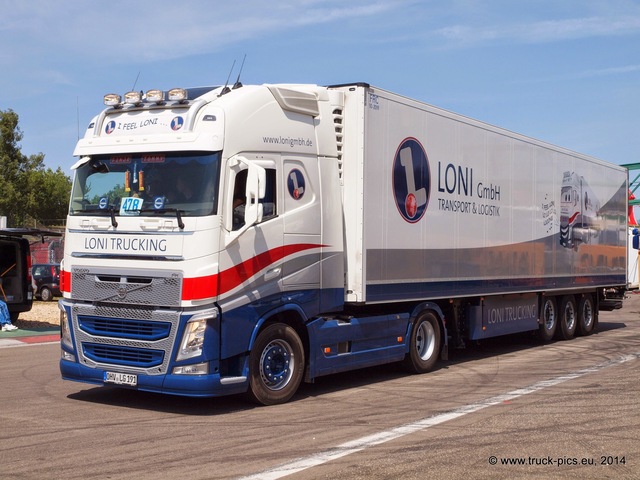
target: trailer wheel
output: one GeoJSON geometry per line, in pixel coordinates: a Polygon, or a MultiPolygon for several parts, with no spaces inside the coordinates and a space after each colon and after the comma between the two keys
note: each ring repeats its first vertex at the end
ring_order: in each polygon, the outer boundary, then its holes
{"type": "Polygon", "coordinates": [[[250,355],[249,395],[252,400],[263,405],[273,405],[287,402],[295,393],[302,380],[305,362],[303,345],[296,331],[291,327],[282,323],[277,323],[269,326],[258,335],[250,355]]]}
{"type": "Polygon", "coordinates": [[[578,334],[585,336],[590,334],[593,332],[595,325],[595,308],[592,295],[590,294],[583,294],[579,302],[578,309],[578,334]]]}
{"type": "Polygon", "coordinates": [[[426,312],[418,317],[412,328],[410,340],[410,347],[409,352],[405,357],[403,364],[407,370],[413,373],[425,373],[433,369],[437,361],[440,350],[441,338],[440,328],[438,320],[435,314],[431,312],[426,312]]]}
{"type": "Polygon", "coordinates": [[[554,297],[545,297],[541,308],[540,315],[542,322],[539,327],[539,335],[542,341],[547,342],[551,341],[553,338],[557,328],[557,305],[554,297]]]}
{"type": "Polygon", "coordinates": [[[567,295],[562,297],[559,315],[559,329],[557,329],[556,333],[561,340],[568,340],[574,337],[578,323],[577,319],[578,315],[575,300],[572,295],[567,295]]]}

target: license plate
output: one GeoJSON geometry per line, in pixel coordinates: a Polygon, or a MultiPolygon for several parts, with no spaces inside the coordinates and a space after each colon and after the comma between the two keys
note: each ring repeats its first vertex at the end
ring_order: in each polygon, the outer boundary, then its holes
{"type": "Polygon", "coordinates": [[[104,383],[111,383],[120,385],[135,386],[137,385],[137,375],[133,374],[129,374],[114,372],[104,372],[104,383]]]}

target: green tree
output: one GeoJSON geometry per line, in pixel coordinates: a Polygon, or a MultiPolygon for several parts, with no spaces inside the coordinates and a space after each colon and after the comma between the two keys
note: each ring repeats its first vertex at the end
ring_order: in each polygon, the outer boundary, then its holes
{"type": "Polygon", "coordinates": [[[34,223],[50,223],[55,219],[63,219],[66,215],[68,202],[71,186],[71,180],[59,168],[55,171],[44,167],[44,154],[40,153],[28,156],[22,154],[19,143],[24,136],[19,128],[19,117],[12,109],[4,111],[0,110],[0,215],[7,216],[7,225],[13,227],[30,225],[34,223]]]}
{"type": "Polygon", "coordinates": [[[66,217],[68,209],[68,204],[71,188],[71,181],[58,166],[57,171],[53,171],[49,168],[45,169],[36,169],[30,172],[27,178],[28,185],[27,190],[29,193],[27,205],[27,213],[29,217],[45,225],[60,225],[61,221],[66,217]]]}
{"type": "Polygon", "coordinates": [[[20,168],[23,161],[22,155],[18,146],[18,142],[22,139],[22,134],[18,128],[18,116],[11,109],[5,112],[0,110],[0,213],[8,217],[8,224],[13,225],[16,217],[15,213],[17,200],[17,191],[20,168]]]}

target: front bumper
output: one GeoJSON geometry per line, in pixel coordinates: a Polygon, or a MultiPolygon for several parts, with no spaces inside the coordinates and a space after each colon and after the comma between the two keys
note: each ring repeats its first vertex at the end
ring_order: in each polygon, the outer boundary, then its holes
{"type": "Polygon", "coordinates": [[[177,375],[173,374],[155,375],[137,374],[137,386],[131,387],[103,382],[105,370],[87,367],[77,363],[62,359],[60,359],[60,371],[64,380],[68,380],[104,386],[113,386],[151,392],[193,397],[213,397],[243,393],[248,389],[248,379],[244,377],[221,377],[219,373],[206,375],[177,375]]]}

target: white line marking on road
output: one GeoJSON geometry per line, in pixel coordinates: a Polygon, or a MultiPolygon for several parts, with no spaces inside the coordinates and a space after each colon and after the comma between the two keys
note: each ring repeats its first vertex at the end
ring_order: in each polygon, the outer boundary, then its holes
{"type": "Polygon", "coordinates": [[[458,408],[451,411],[423,419],[414,423],[404,425],[344,443],[335,447],[276,467],[272,469],[241,478],[240,480],[275,480],[328,462],[401,437],[441,424],[484,409],[496,405],[587,375],[609,367],[619,365],[640,358],[640,352],[615,359],[581,370],[551,379],[538,382],[529,386],[489,398],[485,400],[458,408]]]}
{"type": "Polygon", "coordinates": [[[24,344],[24,343],[18,340],[6,338],[7,339],[4,338],[0,339],[0,348],[14,346],[19,346],[24,344]]]}
{"type": "Polygon", "coordinates": [[[3,348],[26,347],[44,345],[57,343],[58,345],[60,341],[54,342],[48,341],[42,342],[30,343],[12,339],[0,339],[0,349],[3,348]]]}

